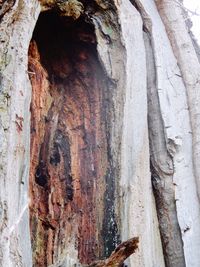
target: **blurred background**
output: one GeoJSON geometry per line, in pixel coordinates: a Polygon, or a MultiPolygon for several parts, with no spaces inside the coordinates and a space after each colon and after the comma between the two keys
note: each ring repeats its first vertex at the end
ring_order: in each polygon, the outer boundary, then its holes
{"type": "Polygon", "coordinates": [[[188,13],[193,23],[193,25],[192,30],[195,36],[198,41],[198,42],[200,46],[200,0],[184,0],[184,5],[188,11],[188,13]]]}

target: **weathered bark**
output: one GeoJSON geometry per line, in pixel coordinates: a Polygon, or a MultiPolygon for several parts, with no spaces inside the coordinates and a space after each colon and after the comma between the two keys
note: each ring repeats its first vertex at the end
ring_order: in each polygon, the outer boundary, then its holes
{"type": "Polygon", "coordinates": [[[199,106],[200,96],[200,65],[192,40],[188,34],[188,29],[186,26],[184,18],[183,10],[181,5],[181,1],[170,1],[156,1],[157,5],[165,26],[175,55],[187,90],[188,99],[188,103],[190,114],[192,131],[193,141],[193,157],[194,171],[196,179],[197,187],[200,196],[200,167],[199,165],[200,155],[200,104],[199,106]]]}
{"type": "MultiPolygon", "coordinates": [[[[29,141],[30,139],[30,115],[29,111],[30,107],[31,87],[27,71],[28,71],[27,64],[28,60],[27,53],[30,41],[37,17],[40,10],[39,5],[37,1],[14,1],[13,6],[4,15],[1,20],[0,29],[1,33],[0,40],[0,57],[1,61],[0,65],[1,73],[1,93],[0,108],[1,112],[0,127],[0,153],[1,157],[0,168],[0,227],[1,231],[0,238],[0,266],[32,266],[32,256],[30,238],[28,196],[30,145],[29,141]]],[[[3,1],[4,6],[7,1],[3,1]]]]}
{"type": "MultiPolygon", "coordinates": [[[[182,233],[182,237],[184,245],[184,251],[186,266],[198,266],[200,261],[199,252],[199,244],[200,232],[199,225],[200,221],[199,208],[199,201],[197,198],[197,192],[199,194],[199,183],[200,179],[199,158],[200,153],[199,140],[200,136],[199,127],[200,112],[199,108],[200,94],[199,96],[200,86],[199,80],[200,74],[200,64],[195,49],[194,45],[185,22],[185,13],[182,8],[181,2],[175,1],[160,1],[156,2],[160,14],[165,26],[168,36],[170,42],[180,70],[179,78],[184,83],[187,100],[185,100],[187,107],[189,110],[189,124],[192,125],[186,128],[191,128],[188,132],[182,131],[182,148],[175,157],[175,167],[177,170],[175,176],[175,183],[182,186],[177,186],[175,192],[179,201],[177,203],[177,211],[179,223],[182,233]],[[178,164],[180,167],[180,159],[182,158],[187,159],[185,166],[178,170],[178,164]],[[184,179],[184,174],[188,173],[188,163],[190,162],[191,170],[184,179]],[[181,176],[181,181],[178,177],[179,172],[181,176]],[[183,156],[180,157],[180,151],[183,156]],[[188,137],[190,133],[192,136],[188,137]],[[188,142],[190,139],[190,145],[188,142]]],[[[186,116],[182,116],[182,121],[186,121],[186,116]]]]}
{"type": "Polygon", "coordinates": [[[183,249],[180,230],[177,218],[175,201],[173,177],[174,173],[173,158],[168,152],[164,135],[164,131],[162,119],[159,106],[158,94],[156,88],[156,79],[155,64],[150,40],[147,34],[145,35],[148,66],[147,65],[148,72],[147,77],[148,87],[149,129],[149,134],[151,153],[151,171],[157,207],[157,212],[160,224],[160,228],[163,244],[163,248],[165,255],[166,266],[185,266],[183,249]]]}
{"type": "Polygon", "coordinates": [[[165,267],[198,267],[200,260],[200,208],[198,195],[199,189],[199,96],[199,80],[200,70],[196,44],[192,41],[186,25],[181,7],[176,1],[129,0],[115,1],[98,0],[94,1],[56,1],[16,0],[14,1],[1,1],[0,24],[0,60],[1,82],[0,97],[0,266],[63,266],[71,267],[92,264],[96,261],[103,266],[121,266],[126,258],[135,251],[136,243],[128,250],[124,249],[128,243],[123,243],[115,250],[119,243],[137,235],[140,241],[136,252],[126,262],[127,266],[165,267]]]}

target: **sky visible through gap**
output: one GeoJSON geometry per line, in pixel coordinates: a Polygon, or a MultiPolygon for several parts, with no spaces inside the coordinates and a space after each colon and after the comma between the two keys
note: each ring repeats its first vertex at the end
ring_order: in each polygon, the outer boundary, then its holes
{"type": "Polygon", "coordinates": [[[190,12],[189,11],[189,15],[193,23],[192,31],[197,39],[199,44],[200,44],[200,0],[184,0],[184,5],[186,8],[194,13],[196,13],[199,15],[195,15],[190,12]]]}

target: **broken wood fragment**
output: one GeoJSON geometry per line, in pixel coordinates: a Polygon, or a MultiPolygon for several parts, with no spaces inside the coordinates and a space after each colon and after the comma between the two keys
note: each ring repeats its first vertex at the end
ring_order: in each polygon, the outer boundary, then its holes
{"type": "Polygon", "coordinates": [[[88,267],[122,267],[125,260],[135,252],[138,247],[139,239],[138,237],[134,237],[122,243],[118,246],[110,256],[108,259],[100,261],[97,261],[89,265],[88,267]]]}

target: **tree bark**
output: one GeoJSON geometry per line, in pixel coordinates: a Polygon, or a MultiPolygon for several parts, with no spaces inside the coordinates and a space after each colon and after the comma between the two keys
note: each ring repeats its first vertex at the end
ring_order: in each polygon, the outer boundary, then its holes
{"type": "Polygon", "coordinates": [[[98,266],[121,266],[127,257],[134,252],[132,256],[126,260],[126,265],[132,267],[146,266],[173,267],[199,267],[200,232],[199,173],[199,92],[200,69],[198,55],[198,47],[192,39],[185,21],[185,15],[180,1],[126,0],[104,0],[84,1],[70,0],[62,1],[13,0],[1,1],[0,22],[0,127],[0,266],[47,266],[51,267],[98,266]],[[129,239],[135,236],[140,237],[137,251],[137,239],[129,239]]]}

